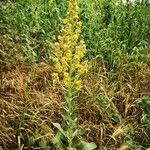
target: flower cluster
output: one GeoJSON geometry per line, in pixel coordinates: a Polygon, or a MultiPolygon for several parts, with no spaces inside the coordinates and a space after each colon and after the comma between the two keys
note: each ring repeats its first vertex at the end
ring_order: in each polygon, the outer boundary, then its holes
{"type": "Polygon", "coordinates": [[[60,35],[58,37],[58,41],[54,43],[54,49],[55,57],[54,61],[55,67],[55,72],[52,76],[53,80],[54,83],[59,82],[63,83],[63,87],[67,88],[73,85],[77,91],[81,90],[82,84],[81,76],[85,73],[87,72],[87,61],[83,61],[83,57],[84,57],[86,52],[86,48],[85,44],[83,40],[80,40],[81,26],[82,25],[80,21],[79,22],[78,11],[78,6],[76,0],[69,0],[69,6],[67,14],[67,18],[63,20],[64,26],[60,31],[60,35]]]}

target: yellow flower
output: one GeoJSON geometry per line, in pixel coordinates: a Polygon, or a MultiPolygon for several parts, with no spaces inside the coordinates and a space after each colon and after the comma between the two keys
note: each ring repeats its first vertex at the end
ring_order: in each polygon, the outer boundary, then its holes
{"type": "Polygon", "coordinates": [[[79,69],[78,70],[79,74],[81,75],[87,73],[88,70],[86,66],[80,65],[79,69]]]}
{"type": "Polygon", "coordinates": [[[65,24],[66,24],[70,21],[68,19],[64,19],[63,22],[65,24]]]}
{"type": "Polygon", "coordinates": [[[80,63],[79,62],[75,62],[73,66],[76,70],[77,69],[80,67],[80,63]]]}
{"type": "Polygon", "coordinates": [[[71,81],[71,79],[68,72],[64,72],[64,77],[63,82],[65,87],[68,87],[71,81]]]}
{"type": "Polygon", "coordinates": [[[68,61],[72,59],[72,55],[71,51],[67,51],[69,52],[66,52],[65,57],[67,61],[68,61]]]}
{"type": "Polygon", "coordinates": [[[60,44],[57,42],[55,42],[54,45],[55,48],[59,48],[60,44]]]}
{"type": "Polygon", "coordinates": [[[75,23],[77,24],[77,28],[79,28],[80,30],[82,23],[80,22],[75,23]]]}
{"type": "Polygon", "coordinates": [[[55,84],[59,82],[59,78],[58,73],[54,73],[53,72],[52,77],[53,84],[55,84]]]}
{"type": "Polygon", "coordinates": [[[66,57],[63,56],[61,59],[62,66],[65,67],[63,66],[67,65],[66,57]]]}
{"type": "Polygon", "coordinates": [[[73,17],[74,22],[75,21],[76,22],[79,18],[77,14],[73,17]]]}
{"type": "Polygon", "coordinates": [[[76,53],[74,55],[74,60],[79,61],[80,61],[80,55],[76,53]]]}
{"type": "Polygon", "coordinates": [[[81,80],[77,80],[75,83],[75,88],[77,91],[81,91],[82,85],[82,81],[81,80]]]}
{"type": "Polygon", "coordinates": [[[69,45],[65,43],[63,46],[64,51],[68,50],[69,49],[69,45]]]}
{"type": "Polygon", "coordinates": [[[59,41],[62,42],[64,41],[64,37],[59,35],[58,38],[59,41]]]}
{"type": "Polygon", "coordinates": [[[79,36],[78,34],[74,34],[72,38],[73,38],[73,41],[77,41],[79,36]]]}
{"type": "Polygon", "coordinates": [[[61,73],[63,69],[61,64],[59,63],[61,62],[57,62],[55,65],[55,67],[57,71],[57,72],[61,73]]]}
{"type": "Polygon", "coordinates": [[[76,56],[77,54],[80,58],[80,59],[84,57],[85,53],[83,50],[79,50],[76,52],[76,56]]]}
{"type": "Polygon", "coordinates": [[[69,66],[67,62],[66,57],[63,56],[61,59],[62,67],[63,67],[63,71],[67,71],[69,66]]]}

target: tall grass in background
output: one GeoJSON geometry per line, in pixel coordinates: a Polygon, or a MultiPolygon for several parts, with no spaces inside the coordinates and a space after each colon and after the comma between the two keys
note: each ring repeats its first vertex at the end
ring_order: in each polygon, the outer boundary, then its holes
{"type": "MultiPolygon", "coordinates": [[[[82,2],[83,7],[81,6],[82,9],[81,14],[81,18],[83,19],[85,27],[84,28],[83,35],[87,43],[89,50],[89,57],[96,57],[98,54],[103,56],[108,67],[114,68],[118,62],[116,62],[119,54],[127,54],[137,56],[140,52],[140,55],[147,53],[149,48],[149,40],[150,36],[149,31],[150,21],[149,23],[150,15],[148,11],[150,6],[146,4],[141,4],[137,3],[133,5],[124,5],[121,3],[117,5],[112,1],[107,0],[105,1],[94,1],[89,2],[90,4],[86,2],[82,2]]],[[[143,59],[144,61],[148,61],[149,57],[143,59]]]]}
{"type": "MultiPolygon", "coordinates": [[[[119,1],[107,0],[78,0],[80,9],[79,15],[82,25],[81,39],[84,39],[87,49],[86,57],[91,63],[92,67],[85,79],[85,87],[79,98],[79,105],[77,110],[79,114],[78,123],[86,128],[89,133],[85,138],[96,143],[100,149],[121,149],[141,150],[150,147],[150,117],[149,113],[150,101],[150,81],[149,77],[150,65],[150,4],[147,2],[139,3],[138,1],[133,4],[124,4],[119,1]]],[[[33,91],[32,86],[37,86],[40,81],[44,82],[43,91],[44,95],[52,83],[45,84],[50,80],[49,71],[48,67],[35,68],[41,62],[46,62],[50,68],[53,64],[54,52],[52,46],[54,42],[58,41],[59,32],[63,25],[63,20],[66,16],[67,8],[67,0],[6,0],[0,2],[0,72],[10,71],[14,64],[17,65],[18,60],[25,61],[30,64],[30,68],[33,68],[35,74],[38,69],[44,70],[45,69],[48,73],[43,72],[43,74],[33,79],[23,87],[29,86],[29,91],[33,91]]],[[[41,128],[36,126],[49,112],[55,117],[54,119],[61,123],[61,119],[58,113],[52,111],[53,107],[48,110],[43,108],[41,111],[42,117],[37,119],[36,125],[29,124],[36,130],[33,134],[25,135],[22,128],[26,121],[26,118],[31,117],[34,123],[36,114],[38,114],[40,110],[35,113],[28,102],[24,107],[26,109],[21,114],[17,114],[18,120],[12,125],[7,123],[8,129],[13,128],[15,131],[9,140],[12,142],[12,138],[17,143],[20,150],[24,147],[34,149],[34,148],[53,149],[51,141],[40,134],[41,128]],[[22,136],[17,136],[19,131],[22,136]]],[[[0,138],[0,149],[3,142],[4,146],[4,150],[9,147],[2,136],[0,138]]],[[[4,76],[5,85],[7,91],[9,83],[4,76]]],[[[62,94],[56,87],[56,91],[58,98],[62,94]]],[[[28,93],[19,99],[23,100],[29,97],[28,93]]],[[[49,126],[51,131],[53,128],[47,122],[45,132],[49,126]]],[[[62,106],[57,101],[53,104],[62,106]]],[[[26,133],[31,133],[29,128],[26,133]]],[[[13,87],[16,86],[12,80],[13,87]]],[[[23,105],[19,106],[22,110],[23,105]]],[[[19,77],[18,72],[16,77],[19,77]]],[[[3,91],[0,87],[0,92],[3,91]]],[[[3,97],[0,93],[0,98],[3,97]]],[[[0,132],[0,135],[5,135],[0,132]]],[[[18,86],[20,90],[21,85],[18,86]]]]}
{"type": "MultiPolygon", "coordinates": [[[[116,5],[116,2],[109,0],[104,1],[100,0],[91,1],[89,0],[85,1],[79,0],[80,5],[81,9],[80,16],[84,26],[83,33],[83,37],[86,41],[89,50],[88,57],[91,58],[95,57],[98,55],[103,55],[104,58],[109,67],[116,65],[112,58],[116,53],[131,54],[146,54],[149,47],[149,37],[150,39],[149,29],[150,23],[149,4],[143,4],[137,3],[133,5],[126,5],[120,4],[116,5]]],[[[37,59],[41,57],[46,55],[50,57],[52,52],[49,43],[53,41],[55,36],[57,36],[60,28],[67,9],[66,0],[58,1],[60,0],[52,1],[45,0],[31,1],[32,0],[27,1],[23,0],[24,1],[19,1],[13,2],[14,1],[3,2],[0,9],[1,13],[1,34],[5,33],[5,36],[9,37],[13,42],[22,44],[21,49],[25,55],[31,59],[37,59]]],[[[144,57],[144,61],[148,60],[144,57]]]]}
{"type": "Polygon", "coordinates": [[[32,61],[36,61],[45,54],[49,56],[51,55],[51,51],[49,51],[49,44],[53,39],[54,36],[57,35],[59,30],[61,26],[62,18],[64,18],[64,16],[66,9],[66,1],[59,1],[37,0],[39,1],[33,0],[27,0],[29,1],[24,0],[22,1],[18,1],[12,2],[14,1],[3,2],[1,5],[1,9],[0,9],[2,17],[1,18],[1,33],[6,35],[9,40],[10,40],[21,45],[20,50],[26,57],[32,61]]]}

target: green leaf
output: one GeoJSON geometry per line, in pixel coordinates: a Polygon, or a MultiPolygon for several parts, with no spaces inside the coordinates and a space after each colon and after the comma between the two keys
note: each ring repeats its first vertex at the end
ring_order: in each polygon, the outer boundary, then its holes
{"type": "Polygon", "coordinates": [[[62,133],[64,137],[65,136],[66,138],[66,134],[64,130],[62,129],[60,124],[58,123],[52,123],[54,126],[55,127],[61,132],[61,135],[62,133]]]}
{"type": "Polygon", "coordinates": [[[83,141],[81,141],[82,144],[84,148],[84,150],[95,150],[93,149],[97,148],[96,144],[92,142],[90,143],[83,141]]]}
{"type": "Polygon", "coordinates": [[[73,138],[77,136],[78,134],[78,130],[75,130],[72,136],[73,138]]]}
{"type": "Polygon", "coordinates": [[[65,150],[65,147],[67,147],[63,144],[62,135],[60,132],[56,134],[56,135],[52,140],[53,144],[57,147],[57,150],[65,150]]]}

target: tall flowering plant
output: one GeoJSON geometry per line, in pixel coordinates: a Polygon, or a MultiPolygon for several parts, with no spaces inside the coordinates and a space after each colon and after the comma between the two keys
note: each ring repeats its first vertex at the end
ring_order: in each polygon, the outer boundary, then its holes
{"type": "Polygon", "coordinates": [[[65,105],[65,114],[63,115],[64,123],[62,128],[59,123],[53,123],[53,124],[58,130],[58,132],[54,138],[53,142],[59,150],[81,150],[91,150],[96,148],[96,145],[93,143],[88,143],[80,139],[79,132],[77,128],[77,118],[75,112],[75,99],[77,96],[82,87],[82,77],[88,70],[88,66],[87,62],[84,58],[86,51],[86,46],[83,40],[80,39],[81,27],[81,22],[79,21],[78,12],[79,8],[77,4],[76,0],[69,0],[68,10],[67,14],[67,18],[63,20],[64,26],[60,31],[57,42],[54,43],[54,54],[55,52],[54,65],[55,71],[52,75],[53,83],[58,83],[62,86],[64,91],[65,105]]]}

